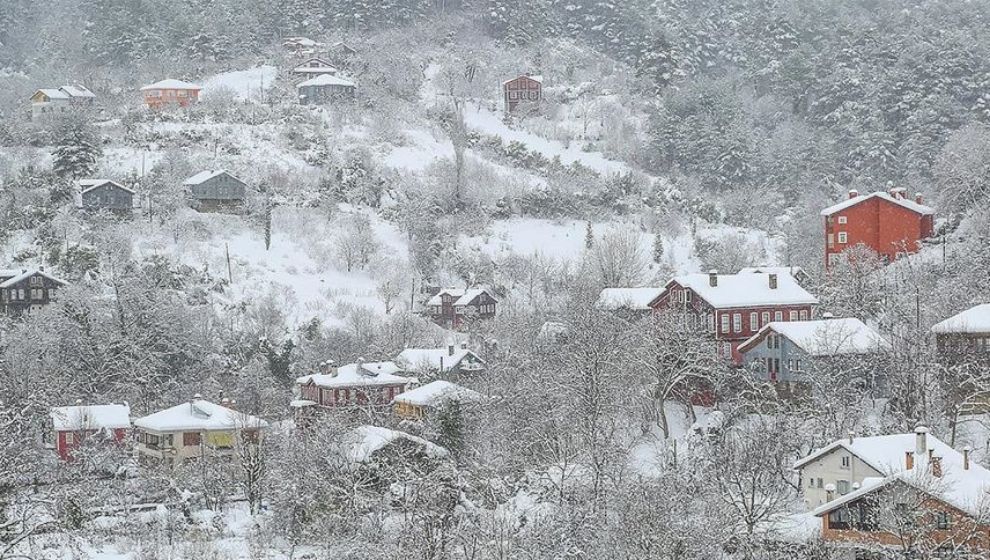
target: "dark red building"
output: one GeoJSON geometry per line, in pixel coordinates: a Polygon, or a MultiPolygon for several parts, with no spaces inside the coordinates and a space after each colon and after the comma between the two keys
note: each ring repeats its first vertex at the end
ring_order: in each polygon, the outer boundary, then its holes
{"type": "Polygon", "coordinates": [[[460,329],[469,321],[475,319],[489,319],[495,316],[497,301],[488,290],[481,288],[462,289],[452,288],[444,288],[430,298],[427,303],[427,310],[429,315],[434,322],[443,327],[453,329],[460,329]]]}
{"type": "Polygon", "coordinates": [[[54,449],[61,459],[68,461],[73,460],[73,452],[81,446],[84,441],[120,444],[124,441],[130,429],[130,411],[128,405],[81,405],[51,408],[51,418],[54,449]]]}
{"type": "Polygon", "coordinates": [[[892,189],[887,192],[876,192],[863,196],[854,190],[850,191],[848,199],[823,210],[821,214],[825,219],[825,268],[831,267],[845,250],[862,244],[890,262],[902,255],[919,251],[920,241],[931,236],[933,232],[934,209],[923,204],[920,193],[912,200],[907,198],[904,189],[892,189]]]}
{"type": "Polygon", "coordinates": [[[510,114],[523,109],[534,109],[541,103],[543,98],[542,89],[543,76],[523,75],[516,78],[503,82],[503,87],[504,109],[506,114],[510,114]]]}

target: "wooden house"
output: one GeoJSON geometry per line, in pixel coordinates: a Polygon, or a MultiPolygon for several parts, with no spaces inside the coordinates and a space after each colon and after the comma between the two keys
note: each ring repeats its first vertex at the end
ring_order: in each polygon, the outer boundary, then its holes
{"type": "Polygon", "coordinates": [[[426,302],[428,314],[435,323],[443,327],[453,329],[460,329],[465,327],[469,321],[489,319],[495,317],[497,301],[487,289],[483,288],[460,289],[456,288],[443,288],[426,302]]]}
{"type": "Polygon", "coordinates": [[[794,466],[801,471],[800,485],[813,514],[821,519],[821,539],[845,554],[844,558],[865,558],[900,557],[908,543],[913,552],[902,557],[975,558],[990,555],[990,529],[986,509],[986,497],[990,491],[990,472],[971,459],[969,447],[961,453],[928,434],[927,428],[918,427],[913,434],[899,434],[866,438],[851,437],[818,450],[794,466]]]}
{"type": "Polygon", "coordinates": [[[791,275],[763,274],[719,274],[714,270],[706,274],[700,273],[677,276],[667,283],[662,292],[649,306],[655,310],[684,313],[693,320],[695,327],[706,330],[718,341],[720,354],[737,365],[742,364],[742,356],[738,350],[740,344],[757,334],[763,327],[772,322],[807,321],[812,318],[814,307],[819,301],[799,285],[791,275]]]}
{"type": "Polygon", "coordinates": [[[423,420],[427,418],[438,410],[446,408],[450,409],[462,406],[482,400],[482,395],[468,388],[443,380],[438,380],[397,395],[392,402],[395,413],[402,418],[412,420],[423,420]]]}
{"type": "Polygon", "coordinates": [[[247,184],[226,170],[205,170],[194,175],[183,182],[192,207],[201,212],[240,212],[246,203],[247,193],[247,184]]]}
{"type": "Polygon", "coordinates": [[[95,94],[82,85],[73,85],[54,88],[39,89],[30,97],[32,119],[36,120],[40,118],[59,115],[78,110],[93,107],[96,98],[95,94]]]}
{"type": "Polygon", "coordinates": [[[67,283],[47,273],[42,269],[0,269],[0,303],[3,307],[3,311],[9,315],[16,315],[37,310],[53,301],[59,289],[67,283]]]}
{"type": "Polygon", "coordinates": [[[766,381],[788,383],[804,383],[809,382],[808,375],[813,375],[815,368],[834,366],[845,360],[853,364],[861,362],[865,356],[878,355],[891,349],[891,345],[875,331],[856,318],[826,318],[819,320],[784,322],[771,322],[765,325],[753,336],[738,346],[738,351],[742,356],[742,364],[766,381]]]}
{"type": "Polygon", "coordinates": [[[300,103],[304,105],[319,104],[324,104],[336,101],[352,100],[355,96],[356,84],[350,80],[331,74],[323,74],[301,82],[296,86],[300,103]]]}
{"type": "Polygon", "coordinates": [[[311,407],[334,408],[362,407],[379,408],[387,407],[396,396],[418,382],[416,378],[397,375],[403,371],[395,362],[367,362],[358,359],[358,362],[338,367],[331,362],[320,363],[319,373],[303,376],[295,379],[300,398],[294,401],[294,408],[303,409],[311,407]]]}
{"type": "Polygon", "coordinates": [[[443,375],[456,377],[462,375],[472,375],[484,371],[486,364],[481,358],[467,347],[467,343],[456,345],[452,343],[443,348],[408,348],[402,351],[395,359],[395,363],[404,370],[427,376],[443,375]]]}
{"type": "Polygon", "coordinates": [[[263,430],[268,428],[268,423],[263,419],[235,410],[230,402],[219,405],[202,399],[198,394],[192,400],[134,420],[137,443],[137,452],[143,457],[162,461],[169,465],[204,456],[236,456],[237,444],[251,444],[258,441],[263,430]]]}
{"type": "Polygon", "coordinates": [[[503,94],[504,110],[507,115],[523,111],[529,112],[537,109],[543,99],[543,76],[530,75],[526,74],[503,82],[502,86],[503,94]]]}
{"type": "Polygon", "coordinates": [[[291,54],[296,55],[301,55],[314,54],[326,46],[325,44],[306,37],[298,36],[284,38],[282,43],[282,47],[291,54]]]}
{"type": "Polygon", "coordinates": [[[130,431],[130,409],[126,404],[120,405],[113,404],[105,405],[84,405],[78,404],[74,406],[57,407],[51,408],[50,415],[54,449],[62,460],[69,461],[73,460],[73,452],[81,446],[85,440],[89,444],[122,444],[130,431]]]}
{"type": "Polygon", "coordinates": [[[340,71],[333,64],[323,59],[314,57],[309,59],[302,63],[296,66],[291,70],[291,74],[295,77],[304,79],[308,79],[322,75],[335,75],[340,71]]]}
{"type": "Polygon", "coordinates": [[[866,246],[890,263],[899,256],[919,251],[921,241],[933,235],[934,208],[924,205],[920,193],[912,200],[906,197],[904,189],[896,188],[885,192],[876,192],[862,196],[855,190],[850,190],[848,199],[822,210],[820,215],[824,216],[826,269],[833,266],[847,249],[858,246],[866,246]]]}
{"type": "Polygon", "coordinates": [[[175,79],[165,79],[141,88],[145,105],[153,109],[160,109],[171,106],[185,107],[198,102],[201,86],[175,79]]]}
{"type": "Polygon", "coordinates": [[[967,358],[985,358],[990,362],[990,304],[981,304],[961,312],[934,325],[931,329],[935,337],[937,350],[942,358],[952,362],[961,361],[967,358]]]}
{"type": "Polygon", "coordinates": [[[78,206],[83,209],[92,211],[107,210],[121,214],[128,214],[132,212],[134,205],[135,191],[114,181],[106,179],[85,179],[78,182],[79,188],[78,206]]]}

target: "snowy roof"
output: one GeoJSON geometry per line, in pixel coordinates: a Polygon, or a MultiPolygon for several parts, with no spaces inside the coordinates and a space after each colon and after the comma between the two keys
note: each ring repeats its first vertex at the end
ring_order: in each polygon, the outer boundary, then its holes
{"type": "Polygon", "coordinates": [[[108,404],[110,405],[87,405],[56,407],[51,408],[50,414],[55,431],[115,429],[130,427],[130,410],[128,405],[108,404]]]}
{"type": "Polygon", "coordinates": [[[73,85],[71,86],[63,86],[59,89],[71,97],[84,98],[94,98],[95,94],[83,86],[79,85],[73,85]]]}
{"type": "Polygon", "coordinates": [[[781,275],[786,274],[797,277],[796,276],[805,273],[801,266],[759,266],[757,267],[745,267],[739,270],[737,274],[764,274],[773,273],[781,275]]]}
{"type": "Polygon", "coordinates": [[[349,80],[330,74],[322,74],[320,75],[297,84],[297,88],[308,86],[335,86],[356,87],[355,83],[349,80]]]}
{"type": "Polygon", "coordinates": [[[785,337],[811,356],[823,356],[845,354],[863,354],[890,349],[890,344],[874,330],[856,318],[835,318],[818,320],[782,322],[769,322],[752,337],[739,345],[739,351],[745,352],[763,340],[770,330],[785,337]]]}
{"type": "Polygon", "coordinates": [[[408,348],[404,350],[396,357],[395,362],[405,369],[414,370],[436,370],[444,373],[455,367],[468,356],[472,356],[474,360],[483,363],[485,362],[470,350],[455,345],[451,351],[451,347],[437,348],[408,348]]]}
{"type": "Polygon", "coordinates": [[[347,451],[347,457],[352,461],[358,463],[367,462],[372,456],[376,452],[399,440],[406,440],[418,444],[429,457],[440,458],[446,457],[449,453],[446,449],[422,438],[403,432],[381,427],[364,425],[357,428],[347,434],[345,438],[351,446],[347,451]]]}
{"type": "Polygon", "coordinates": [[[14,285],[28,278],[37,274],[45,277],[53,281],[63,285],[68,283],[39,269],[9,269],[7,270],[0,270],[0,279],[4,279],[0,284],[0,288],[6,288],[14,285]]]}
{"type": "Polygon", "coordinates": [[[195,90],[201,90],[202,88],[195,84],[175,79],[165,79],[140,88],[141,91],[164,89],[195,90]]]}
{"type": "Polygon", "coordinates": [[[494,298],[488,290],[483,288],[460,289],[458,288],[444,288],[428,300],[427,305],[442,305],[442,295],[448,295],[457,298],[453,305],[468,305],[476,298],[483,293],[487,293],[494,301],[494,298]]]}
{"type": "Polygon", "coordinates": [[[597,304],[601,308],[609,310],[617,310],[622,308],[636,310],[650,310],[649,304],[653,301],[663,292],[664,288],[660,287],[647,287],[645,288],[606,288],[601,291],[597,304]]]}
{"type": "Polygon", "coordinates": [[[395,375],[403,370],[391,360],[383,362],[366,362],[343,365],[336,369],[336,373],[326,374],[314,374],[300,377],[295,380],[299,384],[306,384],[311,381],[315,384],[322,387],[360,387],[372,385],[404,385],[418,382],[417,378],[395,375]]]}
{"type": "Polygon", "coordinates": [[[711,286],[709,274],[699,273],[675,276],[671,281],[692,290],[715,308],[727,308],[772,305],[815,304],[819,301],[800,286],[791,275],[777,275],[777,289],[769,288],[769,274],[737,274],[717,275],[717,286],[711,286]]]}
{"type": "Polygon", "coordinates": [[[468,388],[443,380],[438,380],[400,394],[393,398],[393,403],[404,403],[419,406],[435,406],[454,401],[476,401],[481,399],[482,395],[468,388]]]}
{"type": "Polygon", "coordinates": [[[956,333],[986,333],[990,332],[990,304],[981,304],[959,313],[934,325],[931,330],[935,333],[941,334],[956,333]]]}
{"type": "Polygon", "coordinates": [[[305,46],[316,46],[324,44],[313,40],[306,37],[287,37],[283,42],[284,46],[294,45],[305,46]]]}
{"type": "MultiPolygon", "coordinates": [[[[970,514],[975,513],[987,499],[990,492],[990,471],[970,459],[969,468],[965,470],[963,454],[953,449],[930,434],[926,435],[927,445],[941,461],[942,477],[937,477],[932,473],[927,454],[915,457],[914,469],[906,470],[905,453],[915,450],[916,434],[896,434],[871,438],[856,438],[851,445],[847,440],[841,445],[885,476],[864,479],[861,488],[825,504],[813,511],[814,515],[821,516],[841,506],[894,482],[902,482],[919,489],[950,505],[970,514]],[[861,444],[858,440],[867,440],[861,444]]],[[[836,442],[798,463],[803,465],[811,459],[823,455],[825,451],[837,448],[836,442]]]]}
{"type": "Polygon", "coordinates": [[[78,183],[82,193],[88,192],[96,188],[109,183],[122,190],[135,194],[135,191],[112,180],[106,179],[84,179],[78,181],[78,183]]]}
{"type": "Polygon", "coordinates": [[[237,428],[268,428],[268,423],[262,419],[243,413],[200,399],[189,401],[135,420],[134,425],[140,428],[160,432],[199,430],[205,431],[218,430],[229,430],[237,428]]]}
{"type": "Polygon", "coordinates": [[[523,78],[528,78],[532,80],[542,84],[543,80],[543,75],[534,75],[522,74],[524,75],[517,76],[513,78],[503,81],[503,85],[518,79],[523,78]]]}
{"type": "Polygon", "coordinates": [[[183,183],[183,185],[192,186],[201,184],[215,177],[226,174],[240,181],[240,179],[238,179],[226,170],[220,169],[222,170],[204,170],[186,179],[183,183]]]}
{"type": "Polygon", "coordinates": [[[58,88],[42,88],[37,91],[44,94],[51,99],[70,99],[69,93],[64,92],[58,88]]]}
{"type": "Polygon", "coordinates": [[[828,216],[873,198],[880,198],[889,202],[896,204],[920,214],[927,215],[935,213],[934,209],[930,207],[906,198],[896,197],[887,192],[879,191],[864,195],[858,195],[831,206],[821,211],[821,216],[828,216]]]}
{"type": "Polygon", "coordinates": [[[307,60],[301,64],[293,68],[293,73],[320,73],[337,72],[338,70],[333,64],[323,59],[314,57],[307,60]]]}

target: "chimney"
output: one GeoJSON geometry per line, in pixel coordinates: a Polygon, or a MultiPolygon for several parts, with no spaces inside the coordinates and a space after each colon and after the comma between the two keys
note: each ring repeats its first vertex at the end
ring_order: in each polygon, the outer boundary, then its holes
{"type": "Polygon", "coordinates": [[[914,466],[914,453],[911,451],[905,451],[905,466],[906,470],[912,470],[914,466]]]}
{"type": "Polygon", "coordinates": [[[850,189],[848,192],[848,198],[851,199],[855,198],[859,196],[859,194],[858,190],[854,189],[850,189]]]}
{"type": "Polygon", "coordinates": [[[915,202],[920,205],[923,204],[923,197],[921,192],[915,194],[915,202]]]}
{"type": "Polygon", "coordinates": [[[930,460],[931,473],[934,477],[941,478],[943,474],[942,470],[942,466],[941,457],[933,456],[930,460]]]}
{"type": "Polygon", "coordinates": [[[915,455],[918,457],[923,457],[928,453],[927,438],[928,428],[921,426],[915,427],[916,443],[915,455]]]}
{"type": "Polygon", "coordinates": [[[449,343],[451,344],[448,344],[448,356],[453,356],[455,352],[455,346],[453,343],[449,343]]]}
{"type": "Polygon", "coordinates": [[[778,286],[778,279],[777,274],[773,273],[768,274],[769,284],[769,288],[772,290],[776,290],[778,286]]]}
{"type": "Polygon", "coordinates": [[[855,432],[851,430],[849,431],[848,432],[848,440],[849,444],[854,444],[855,432]]]}
{"type": "Polygon", "coordinates": [[[836,487],[834,484],[830,483],[825,485],[826,497],[827,502],[831,502],[834,498],[836,487]]]}
{"type": "Polygon", "coordinates": [[[970,457],[971,447],[966,445],[963,449],[963,470],[969,470],[970,466],[970,457]]]}
{"type": "Polygon", "coordinates": [[[713,269],[708,272],[709,280],[709,285],[712,287],[717,287],[718,283],[718,277],[717,279],[718,271],[713,269]]]}

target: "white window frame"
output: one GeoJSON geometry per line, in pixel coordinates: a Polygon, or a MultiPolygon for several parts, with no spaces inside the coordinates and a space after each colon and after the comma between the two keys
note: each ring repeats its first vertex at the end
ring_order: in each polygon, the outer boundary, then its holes
{"type": "Polygon", "coordinates": [[[792,309],[789,313],[789,321],[797,321],[799,316],[798,311],[792,309]]]}
{"type": "Polygon", "coordinates": [[[759,328],[759,316],[758,312],[750,312],[750,331],[757,331],[759,328]]]}
{"type": "Polygon", "coordinates": [[[841,224],[847,224],[847,217],[845,216],[839,216],[838,219],[838,223],[841,224]]]}
{"type": "Polygon", "coordinates": [[[733,313],[732,320],[733,332],[738,333],[742,331],[742,313],[733,313]]]}
{"type": "Polygon", "coordinates": [[[847,244],[848,242],[848,237],[847,232],[838,232],[838,237],[837,235],[838,243],[841,244],[847,244]]]}
{"type": "Polygon", "coordinates": [[[720,325],[722,333],[729,333],[729,317],[728,313],[722,313],[720,317],[720,325]]]}
{"type": "Polygon", "coordinates": [[[781,311],[775,311],[774,314],[774,320],[775,322],[779,322],[783,321],[783,312],[781,311]]]}

